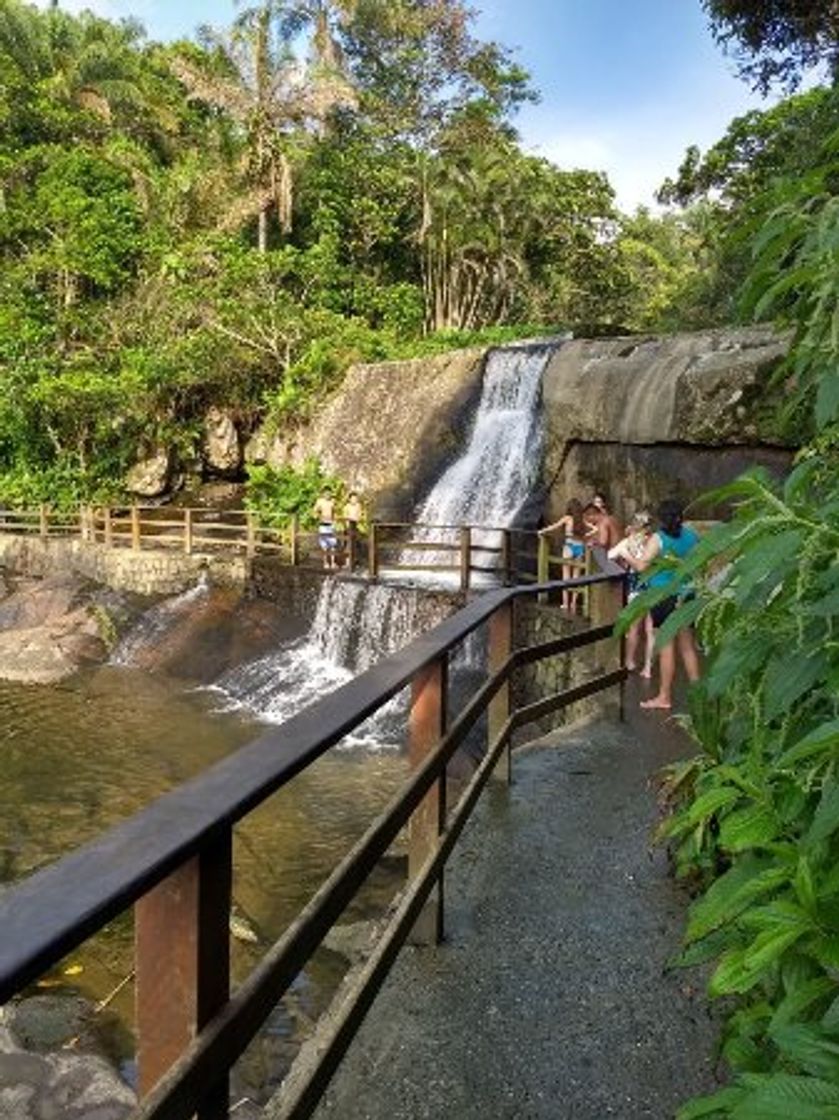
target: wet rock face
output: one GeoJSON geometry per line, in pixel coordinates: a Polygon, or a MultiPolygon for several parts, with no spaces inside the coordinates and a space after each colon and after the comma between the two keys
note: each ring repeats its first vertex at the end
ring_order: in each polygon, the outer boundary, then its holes
{"type": "Polygon", "coordinates": [[[0,605],[0,678],[26,683],[53,683],[74,673],[82,664],[103,659],[107,651],[101,637],[94,604],[80,580],[71,576],[58,576],[36,581],[24,581],[0,605]]]}
{"type": "MultiPolygon", "coordinates": [[[[655,508],[662,498],[675,495],[688,502],[759,464],[780,475],[788,469],[794,449],[785,447],[774,426],[774,402],[767,383],[787,352],[788,340],[766,325],[665,336],[571,341],[557,350],[545,374],[544,391],[547,431],[546,478],[549,490],[548,517],[557,518],[572,497],[584,498],[599,489],[607,494],[620,517],[626,518],[640,506],[655,508]]],[[[702,512],[707,518],[725,515],[724,508],[708,506],[702,512]]]]}
{"type": "Polygon", "coordinates": [[[155,454],[137,463],[126,476],[125,485],[128,492],[139,497],[159,497],[169,490],[172,482],[173,460],[171,453],[168,448],[159,448],[155,454]]]}
{"type": "Polygon", "coordinates": [[[479,391],[486,348],[473,348],[424,359],[355,366],[349,370],[341,388],[305,428],[273,434],[258,430],[248,445],[248,461],[299,466],[310,456],[317,456],[325,469],[375,501],[380,517],[410,511],[439,472],[463,448],[472,405],[479,391]]]}
{"type": "Polygon", "coordinates": [[[613,442],[627,444],[683,443],[714,446],[778,441],[761,406],[765,404],[767,378],[786,353],[788,342],[771,328],[762,326],[697,332],[661,337],[633,337],[593,340],[574,340],[558,348],[545,373],[544,398],[548,421],[555,441],[613,442]]]}
{"type": "Polygon", "coordinates": [[[209,473],[224,477],[235,476],[239,472],[242,461],[242,450],[238,431],[230,414],[220,408],[212,407],[206,413],[204,425],[205,432],[204,441],[204,465],[209,473]]]}

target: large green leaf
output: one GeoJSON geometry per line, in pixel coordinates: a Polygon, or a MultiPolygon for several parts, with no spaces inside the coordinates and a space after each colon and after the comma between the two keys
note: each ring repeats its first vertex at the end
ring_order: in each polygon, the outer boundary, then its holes
{"type": "Polygon", "coordinates": [[[839,1116],[839,1086],[822,1079],[783,1073],[777,1073],[759,1080],[754,1077],[749,1080],[753,1083],[758,1082],[733,1109],[731,1113],[732,1120],[837,1120],[839,1116]]]}
{"type": "Polygon", "coordinates": [[[791,747],[782,753],[777,763],[779,767],[788,767],[825,752],[830,752],[832,756],[839,753],[839,720],[831,720],[810,732],[791,747]]]}
{"type": "Polygon", "coordinates": [[[828,838],[839,828],[839,782],[833,779],[824,784],[821,797],[811,824],[804,838],[806,845],[814,845],[828,838]]]}
{"type": "Polygon", "coordinates": [[[729,1086],[711,1095],[702,1097],[689,1102],[681,1107],[676,1114],[676,1120],[705,1120],[729,1115],[731,1108],[741,1102],[746,1092],[744,1088],[737,1086],[729,1086]]]}
{"type": "Polygon", "coordinates": [[[781,655],[776,655],[771,661],[767,672],[765,685],[766,697],[765,704],[766,718],[771,720],[776,716],[786,711],[823,677],[828,667],[828,657],[822,649],[806,653],[800,650],[791,650],[781,655]]]}
{"type": "Polygon", "coordinates": [[[719,841],[721,848],[731,852],[737,852],[751,848],[764,846],[776,838],[779,827],[779,823],[773,811],[763,804],[753,804],[735,811],[725,817],[720,826],[719,841]]]}
{"type": "Polygon", "coordinates": [[[784,866],[776,865],[770,857],[746,854],[731,869],[713,883],[704,896],[694,903],[691,909],[686,937],[689,943],[698,940],[732,919],[757,899],[773,891],[790,880],[794,871],[784,866]]]}

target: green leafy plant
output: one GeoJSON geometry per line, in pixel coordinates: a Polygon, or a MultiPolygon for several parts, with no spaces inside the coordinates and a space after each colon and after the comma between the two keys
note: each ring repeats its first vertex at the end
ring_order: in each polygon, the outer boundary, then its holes
{"type": "Polygon", "coordinates": [[[345,487],[341,480],[324,472],[318,460],[310,457],[299,471],[291,466],[276,468],[265,465],[254,465],[249,468],[245,503],[246,507],[257,514],[262,524],[281,528],[286,527],[295,516],[302,528],[312,528],[316,523],[313,512],[314,505],[323,488],[328,488],[335,499],[340,502],[344,495],[345,487]]]}

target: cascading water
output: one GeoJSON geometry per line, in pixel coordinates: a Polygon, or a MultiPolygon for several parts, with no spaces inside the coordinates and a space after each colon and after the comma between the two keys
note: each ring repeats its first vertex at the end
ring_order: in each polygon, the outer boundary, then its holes
{"type": "MultiPolygon", "coordinates": [[[[431,526],[482,526],[498,528],[514,525],[539,480],[544,446],[544,430],[541,408],[542,375],[556,344],[500,348],[489,354],[484,375],[482,393],[465,453],[444,472],[415,513],[414,522],[431,526]]],[[[452,564],[452,552],[431,553],[405,549],[399,564],[415,566],[419,572],[423,566],[452,564]]],[[[457,543],[456,529],[418,530],[416,538],[457,543]]],[[[491,549],[499,546],[499,533],[474,531],[473,544],[491,549]]],[[[473,563],[486,568],[497,566],[497,553],[474,551],[473,563]]]]}
{"type": "Polygon", "coordinates": [[[209,593],[209,586],[206,576],[203,574],[195,586],[176,596],[158,603],[145,612],[131,630],[116,646],[110,656],[110,664],[129,667],[136,665],[141,658],[142,651],[156,645],[159,641],[171,628],[176,619],[194,608],[199,601],[207,597],[209,593]]]}
{"type": "MultiPolygon", "coordinates": [[[[360,581],[337,578],[324,581],[310,634],[271,654],[226,673],[213,687],[225,695],[227,706],[242,706],[270,722],[281,723],[310,703],[343,684],[385,656],[407,644],[430,618],[423,596],[417,590],[366,584],[360,581]]],[[[356,732],[351,742],[377,746],[400,742],[404,704],[392,701],[356,732]]]]}
{"type": "MultiPolygon", "coordinates": [[[[244,707],[267,721],[280,723],[406,643],[438,618],[429,617],[426,596],[417,589],[385,583],[371,584],[339,577],[324,580],[310,634],[270,655],[228,672],[214,686],[225,698],[226,705],[244,707]]],[[[544,438],[540,404],[542,375],[554,345],[534,345],[497,349],[487,357],[482,394],[465,453],[446,470],[415,514],[414,521],[437,525],[507,526],[514,523],[534,489],[540,473],[544,438]]],[[[398,697],[358,730],[352,741],[377,746],[401,742],[405,705],[398,697]]],[[[474,539],[488,548],[497,545],[498,533],[484,533],[474,539]]],[[[474,656],[473,642],[462,651],[461,662],[467,667],[474,656]]],[[[489,567],[498,554],[487,553],[489,567]]],[[[451,553],[443,553],[444,562],[450,562],[451,553]]],[[[427,552],[417,564],[429,562],[427,552]]],[[[442,536],[433,531],[432,540],[442,536]]]]}

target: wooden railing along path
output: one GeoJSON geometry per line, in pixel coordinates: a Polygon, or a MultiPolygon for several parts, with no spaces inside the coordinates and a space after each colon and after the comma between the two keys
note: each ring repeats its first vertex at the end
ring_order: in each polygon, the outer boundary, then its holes
{"type": "Polygon", "coordinates": [[[622,685],[626,677],[621,643],[614,640],[612,622],[620,602],[620,577],[592,576],[576,580],[491,590],[395,654],[80,849],[4,892],[0,900],[0,1003],[12,998],[128,907],[135,907],[136,1027],[141,1103],[135,1113],[136,1120],[226,1120],[229,1114],[229,1071],[405,826],[409,826],[408,880],[384,931],[330,1023],[316,1063],[287,1090],[280,1114],[287,1119],[309,1117],[407,937],[435,943],[443,927],[443,878],[446,862],[485,785],[492,779],[508,784],[511,774],[511,738],[518,729],[595,693],[622,685]],[[412,770],[408,781],[235,992],[230,991],[229,929],[233,830],[236,824],[341,740],[406,686],[410,688],[408,749],[412,770]],[[514,648],[514,607],[523,599],[556,593],[569,586],[590,591],[593,623],[588,630],[523,648],[514,648]],[[519,668],[598,643],[608,643],[589,681],[516,709],[510,687],[519,668]],[[485,682],[453,719],[448,712],[449,661],[460,643],[483,626],[489,635],[485,682]],[[483,718],[487,729],[487,751],[455,805],[448,804],[447,771],[456,751],[483,718]]]}
{"type": "MultiPolygon", "coordinates": [[[[82,506],[74,513],[52,511],[46,505],[34,510],[0,510],[0,534],[72,538],[110,548],[170,550],[188,554],[270,555],[291,566],[321,567],[321,559],[316,532],[301,529],[295,517],[282,529],[261,524],[253,512],[241,509],[218,510],[194,507],[154,507],[134,505],[123,507],[82,506]]],[[[370,521],[366,533],[341,533],[341,558],[348,568],[376,579],[383,572],[411,571],[453,575],[461,591],[467,591],[486,574],[496,575],[505,586],[591,574],[590,560],[563,559],[560,535],[549,538],[531,530],[516,528],[370,521]]]]}

